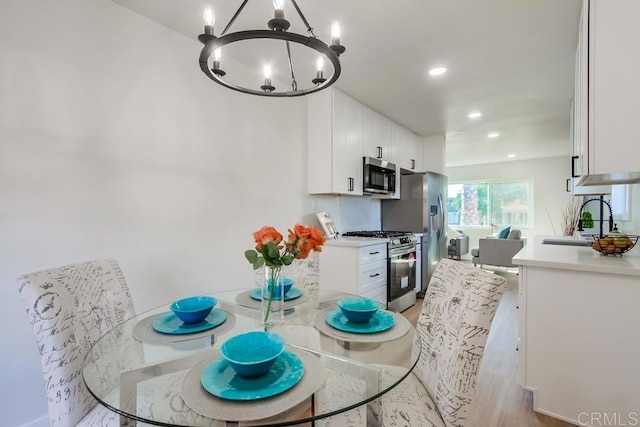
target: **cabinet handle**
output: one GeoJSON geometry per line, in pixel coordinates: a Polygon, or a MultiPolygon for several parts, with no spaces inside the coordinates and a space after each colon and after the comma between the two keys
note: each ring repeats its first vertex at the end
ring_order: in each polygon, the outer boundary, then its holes
{"type": "Polygon", "coordinates": [[[369,277],[371,278],[376,277],[381,275],[378,273],[376,273],[372,275],[370,273],[369,277]]]}
{"type": "Polygon", "coordinates": [[[571,192],[570,185],[570,183],[571,179],[566,179],[566,192],[571,192]]]}
{"type": "Polygon", "coordinates": [[[415,169],[416,166],[415,159],[411,159],[411,169],[415,169]]]}
{"type": "Polygon", "coordinates": [[[373,255],[378,254],[381,252],[377,251],[375,252],[371,252],[368,254],[373,255]]]}
{"type": "Polygon", "coordinates": [[[348,179],[348,191],[354,191],[354,178],[350,177],[348,179]]]}
{"type": "Polygon", "coordinates": [[[573,178],[580,177],[576,174],[575,167],[575,160],[576,160],[580,157],[578,156],[572,156],[571,159],[571,177],[573,178]]]}
{"type": "Polygon", "coordinates": [[[377,148],[377,154],[378,152],[377,158],[382,159],[383,155],[382,157],[382,147],[380,146],[375,147],[377,148]]]}

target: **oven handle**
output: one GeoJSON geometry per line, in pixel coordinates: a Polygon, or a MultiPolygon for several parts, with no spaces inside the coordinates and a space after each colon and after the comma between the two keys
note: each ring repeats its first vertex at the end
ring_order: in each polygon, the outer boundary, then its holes
{"type": "Polygon", "coordinates": [[[389,250],[389,258],[392,258],[417,252],[416,251],[416,245],[412,245],[412,246],[393,249],[389,250]]]}

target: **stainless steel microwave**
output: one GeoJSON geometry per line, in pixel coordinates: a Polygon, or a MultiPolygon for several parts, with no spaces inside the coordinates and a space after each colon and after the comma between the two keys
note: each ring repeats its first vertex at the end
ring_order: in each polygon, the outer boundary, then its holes
{"type": "Polygon", "coordinates": [[[390,162],[385,161],[381,159],[369,157],[363,157],[363,193],[380,194],[391,194],[395,193],[396,185],[396,165],[390,162]]]}

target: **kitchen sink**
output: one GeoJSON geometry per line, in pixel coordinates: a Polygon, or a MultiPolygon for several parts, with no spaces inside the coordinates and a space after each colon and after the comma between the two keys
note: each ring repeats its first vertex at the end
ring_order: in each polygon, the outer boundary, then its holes
{"type": "Polygon", "coordinates": [[[592,244],[592,242],[587,240],[567,239],[560,239],[546,238],[542,240],[542,244],[557,245],[569,246],[573,246],[590,247],[592,244]]]}

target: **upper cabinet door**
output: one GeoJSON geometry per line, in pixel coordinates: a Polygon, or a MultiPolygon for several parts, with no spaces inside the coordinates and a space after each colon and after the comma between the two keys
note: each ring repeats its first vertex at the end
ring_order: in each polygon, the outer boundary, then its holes
{"type": "Polygon", "coordinates": [[[637,160],[640,156],[640,133],[636,128],[640,114],[640,57],[638,46],[640,27],[636,21],[640,11],[640,0],[583,0],[583,7],[576,59],[574,150],[576,175],[581,176],[579,185],[614,184],[640,182],[640,164],[637,160]]]}
{"type": "Polygon", "coordinates": [[[362,195],[362,113],[358,102],[333,88],[310,96],[308,100],[308,194],[339,194],[362,195]]]}
{"type": "Polygon", "coordinates": [[[393,133],[398,146],[399,146],[399,158],[398,163],[400,168],[414,172],[423,172],[422,159],[422,139],[417,135],[405,128],[404,127],[396,126],[393,133]]]}
{"type": "Polygon", "coordinates": [[[362,106],[363,122],[363,134],[364,156],[377,158],[394,163],[397,161],[397,149],[393,144],[391,133],[391,128],[392,122],[387,118],[365,106],[362,106]]]}
{"type": "Polygon", "coordinates": [[[601,174],[640,171],[640,129],[637,129],[640,117],[640,26],[637,21],[640,14],[640,0],[593,0],[589,3],[589,105],[590,109],[589,124],[589,174],[601,174]]]}

